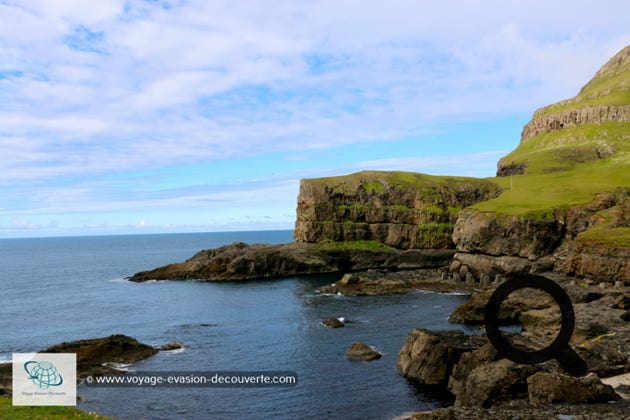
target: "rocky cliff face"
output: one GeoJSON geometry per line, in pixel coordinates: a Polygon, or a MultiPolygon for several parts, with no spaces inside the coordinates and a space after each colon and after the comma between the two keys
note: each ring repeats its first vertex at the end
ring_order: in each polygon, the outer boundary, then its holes
{"type": "Polygon", "coordinates": [[[524,127],[521,137],[521,141],[525,141],[547,132],[564,129],[573,126],[588,124],[598,124],[606,122],[630,122],[630,106],[601,105],[599,106],[590,106],[562,111],[554,113],[546,114],[546,109],[544,108],[535,112],[532,120],[524,127]]]}
{"type": "Polygon", "coordinates": [[[374,240],[400,249],[419,248],[450,248],[454,247],[451,236],[460,209],[496,196],[501,192],[496,185],[484,180],[454,177],[437,177],[414,173],[365,171],[348,176],[301,180],[298,199],[297,218],[294,235],[297,241],[307,242],[374,240]]]}

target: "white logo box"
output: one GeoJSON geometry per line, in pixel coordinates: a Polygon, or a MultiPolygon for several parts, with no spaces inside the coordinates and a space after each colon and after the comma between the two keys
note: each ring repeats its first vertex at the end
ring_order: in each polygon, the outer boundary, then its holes
{"type": "Polygon", "coordinates": [[[12,366],[13,405],[18,406],[76,406],[76,354],[72,353],[13,353],[12,366]]]}

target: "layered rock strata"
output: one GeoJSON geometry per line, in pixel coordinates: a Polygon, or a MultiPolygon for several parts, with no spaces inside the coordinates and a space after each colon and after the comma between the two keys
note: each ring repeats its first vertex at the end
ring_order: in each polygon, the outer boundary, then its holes
{"type": "Polygon", "coordinates": [[[294,236],[298,242],[308,242],[374,240],[399,249],[420,248],[453,248],[451,236],[454,224],[461,209],[496,196],[501,192],[496,185],[488,181],[470,178],[448,177],[437,177],[414,173],[365,171],[347,176],[301,180],[294,236]]]}

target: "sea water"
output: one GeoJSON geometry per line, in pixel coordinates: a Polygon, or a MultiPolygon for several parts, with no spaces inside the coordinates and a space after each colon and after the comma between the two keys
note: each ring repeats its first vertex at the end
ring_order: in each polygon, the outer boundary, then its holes
{"type": "Polygon", "coordinates": [[[331,418],[389,418],[406,412],[431,409],[446,404],[444,397],[410,383],[394,371],[397,354],[411,328],[451,329],[459,327],[448,323],[447,318],[454,308],[466,300],[466,296],[418,291],[400,295],[357,297],[322,295],[316,293],[317,287],[337,281],[341,275],[309,276],[257,281],[216,283],[193,281],[130,282],[124,279],[136,272],[187,259],[198,251],[238,241],[250,243],[282,243],[292,241],[291,231],[247,232],[19,239],[0,239],[0,360],[9,361],[13,352],[35,352],[61,342],[123,333],[151,345],[161,345],[174,340],[184,343],[184,350],[161,353],[127,368],[138,371],[294,371],[298,377],[298,385],[285,388],[92,388],[78,386],[79,408],[118,418],[132,419],[331,418]],[[345,360],[345,350],[356,341],[368,343],[384,353],[384,358],[367,363],[345,360]],[[346,328],[325,328],[320,321],[333,316],[346,318],[346,328]]]}

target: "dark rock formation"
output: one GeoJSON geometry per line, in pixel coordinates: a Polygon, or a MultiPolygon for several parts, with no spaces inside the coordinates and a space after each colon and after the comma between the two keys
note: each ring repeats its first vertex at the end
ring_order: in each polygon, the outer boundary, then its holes
{"type": "Polygon", "coordinates": [[[539,372],[527,378],[527,393],[530,403],[537,405],[543,405],[553,403],[603,403],[618,400],[621,398],[614,390],[612,386],[603,384],[595,374],[590,374],[582,378],[578,378],[568,375],[560,373],[551,373],[539,372]]]}
{"type": "Polygon", "coordinates": [[[558,259],[556,265],[557,269],[568,275],[583,277],[605,282],[612,283],[617,280],[622,281],[627,285],[630,285],[630,248],[618,248],[591,243],[586,243],[579,241],[572,241],[566,245],[557,252],[558,259]]]}
{"type": "Polygon", "coordinates": [[[419,270],[390,271],[372,270],[364,272],[349,273],[344,275],[341,280],[331,285],[320,287],[318,293],[339,294],[347,296],[359,296],[404,293],[419,289],[440,292],[464,291],[467,289],[463,283],[444,280],[440,280],[445,271],[438,269],[423,269],[419,270]]]}
{"type": "Polygon", "coordinates": [[[129,364],[145,359],[155,354],[159,351],[151,346],[139,342],[133,338],[120,334],[101,338],[81,340],[62,343],[48,348],[43,352],[56,353],[76,353],[77,357],[77,375],[79,379],[89,375],[109,374],[117,371],[111,367],[103,366],[108,363],[129,364]]]}
{"type": "Polygon", "coordinates": [[[360,342],[355,342],[347,349],[346,356],[347,359],[351,360],[370,361],[381,358],[383,355],[379,351],[368,345],[360,342]]]}
{"type": "MultiPolygon", "coordinates": [[[[514,323],[520,320],[523,313],[530,310],[549,308],[554,302],[551,296],[542,291],[526,289],[521,289],[509,295],[501,304],[498,316],[498,320],[507,324],[514,323]]],[[[484,320],[485,307],[495,288],[491,289],[475,291],[467,302],[459,306],[449,317],[449,321],[454,323],[471,324],[483,324],[484,320]]]]}
{"type": "Polygon", "coordinates": [[[461,211],[454,228],[453,239],[458,251],[465,253],[479,253],[494,256],[514,256],[534,260],[551,253],[560,244],[566,229],[564,225],[555,220],[536,220],[528,218],[501,215],[493,213],[484,213],[473,210],[468,209],[461,211]]]}
{"type": "Polygon", "coordinates": [[[332,317],[322,321],[322,324],[328,327],[333,328],[340,328],[345,327],[345,323],[340,319],[336,317],[332,317]]]}
{"type": "Polygon", "coordinates": [[[281,245],[235,243],[214,249],[201,251],[185,262],[168,265],[144,272],[137,273],[128,280],[138,282],[153,280],[178,280],[195,279],[213,281],[227,281],[285,277],[290,276],[353,271],[374,268],[406,269],[417,268],[431,268],[443,266],[449,263],[453,254],[452,250],[415,250],[401,251],[378,243],[325,243],[319,244],[295,242],[281,245]]]}
{"type": "Polygon", "coordinates": [[[298,199],[297,218],[294,234],[296,240],[303,242],[374,240],[399,249],[420,248],[452,248],[451,233],[458,214],[462,208],[498,195],[500,189],[494,184],[484,180],[470,178],[438,177],[414,173],[365,171],[347,176],[301,180],[298,199]]]}
{"type": "Polygon", "coordinates": [[[614,193],[600,193],[589,203],[556,210],[537,219],[480,212],[472,209],[463,209],[455,225],[453,239],[458,251],[454,258],[458,262],[450,267],[462,277],[469,272],[478,280],[483,273],[493,278],[514,273],[539,272],[553,270],[569,275],[590,278],[600,282],[613,283],[620,281],[630,285],[630,248],[603,243],[599,243],[588,234],[605,225],[610,228],[630,225],[630,191],[621,189],[614,193]],[[608,219],[601,217],[602,212],[609,214],[608,219]]]}
{"type": "MultiPolygon", "coordinates": [[[[66,342],[53,346],[41,351],[45,353],[76,353],[77,361],[77,379],[82,380],[88,376],[118,374],[122,373],[109,364],[132,364],[147,358],[157,353],[158,349],[139,342],[132,337],[116,334],[107,337],[66,342]]],[[[11,364],[0,365],[0,395],[10,395],[12,385],[11,380],[12,368],[11,364]]]]}
{"type": "Polygon", "coordinates": [[[481,406],[487,408],[501,402],[527,397],[527,384],[528,376],[538,371],[540,367],[534,366],[520,365],[505,359],[482,364],[471,371],[464,381],[459,393],[457,394],[456,405],[471,406],[481,406]]]}

